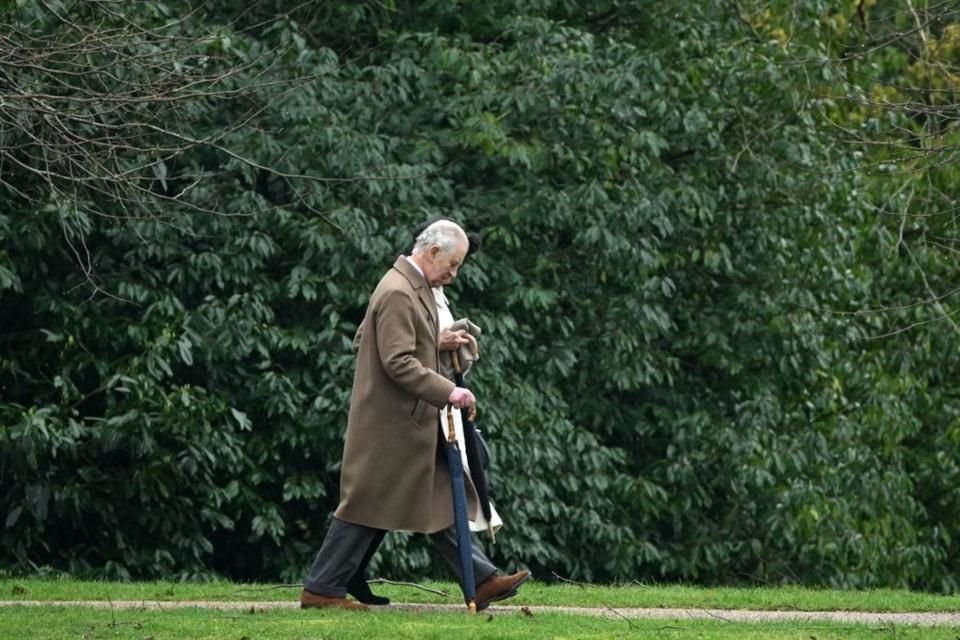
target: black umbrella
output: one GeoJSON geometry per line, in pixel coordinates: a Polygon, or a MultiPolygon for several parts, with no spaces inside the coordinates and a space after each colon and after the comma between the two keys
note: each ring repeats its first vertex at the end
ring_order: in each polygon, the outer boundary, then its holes
{"type": "Polygon", "coordinates": [[[448,428],[446,452],[449,472],[451,479],[454,518],[461,574],[461,585],[469,611],[472,615],[476,613],[476,591],[472,552],[472,542],[467,511],[467,503],[464,473],[461,455],[455,432],[452,405],[447,405],[447,414],[448,428]]]}
{"type": "MultiPolygon", "coordinates": [[[[481,439],[473,420],[474,409],[468,412],[461,412],[467,461],[471,478],[477,493],[480,504],[481,510],[489,526],[492,520],[488,485],[485,470],[487,465],[484,461],[484,447],[481,443],[481,439]]],[[[459,358],[458,351],[451,351],[451,359],[454,371],[455,382],[458,386],[466,388],[459,358]]]]}

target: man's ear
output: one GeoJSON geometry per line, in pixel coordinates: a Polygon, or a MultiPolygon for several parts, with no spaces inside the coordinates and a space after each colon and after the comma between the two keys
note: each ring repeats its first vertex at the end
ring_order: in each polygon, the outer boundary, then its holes
{"type": "Polygon", "coordinates": [[[429,255],[432,259],[436,259],[440,253],[441,249],[439,245],[432,245],[428,251],[429,255]]]}

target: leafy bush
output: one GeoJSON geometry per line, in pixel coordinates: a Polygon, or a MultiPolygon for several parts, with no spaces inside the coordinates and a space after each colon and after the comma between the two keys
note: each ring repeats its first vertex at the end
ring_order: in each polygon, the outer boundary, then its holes
{"type": "MultiPolygon", "coordinates": [[[[813,80],[808,72],[828,36],[819,30],[830,3],[807,4],[795,19],[818,25],[785,47],[772,14],[731,15],[724,3],[668,3],[651,7],[613,0],[581,8],[564,2],[432,3],[330,3],[279,14],[217,2],[191,13],[186,4],[141,3],[126,10],[123,20],[191,40],[155,38],[161,61],[200,46],[213,65],[176,78],[162,65],[129,68],[145,87],[205,85],[206,91],[166,106],[158,92],[127,115],[165,124],[108,157],[137,179],[118,183],[112,171],[39,175],[11,150],[0,184],[8,195],[0,209],[0,513],[0,567],[21,571],[58,570],[86,576],[298,580],[311,562],[337,502],[339,463],[352,375],[351,340],[376,280],[409,240],[408,228],[437,213],[450,214],[484,235],[484,246],[451,289],[454,310],[483,326],[482,357],[474,376],[482,426],[493,449],[492,494],[508,525],[488,551],[501,566],[585,580],[680,580],[711,584],[784,582],[847,587],[901,586],[949,591],[956,589],[957,425],[953,332],[936,306],[912,304],[927,289],[946,290],[953,270],[928,243],[902,261],[896,225],[876,217],[866,194],[887,195],[827,126],[832,67],[813,80]],[[914,326],[909,343],[891,325],[914,326]]],[[[445,573],[424,538],[390,535],[372,570],[399,578],[445,573]]],[[[64,43],[72,29],[102,29],[118,17],[79,12],[68,25],[34,3],[0,12],[9,25],[18,11],[32,12],[15,33],[64,43]]],[[[30,128],[50,125],[42,113],[27,127],[8,127],[9,148],[41,149],[30,128]]],[[[52,93],[69,62],[59,59],[33,84],[52,93]]]]}

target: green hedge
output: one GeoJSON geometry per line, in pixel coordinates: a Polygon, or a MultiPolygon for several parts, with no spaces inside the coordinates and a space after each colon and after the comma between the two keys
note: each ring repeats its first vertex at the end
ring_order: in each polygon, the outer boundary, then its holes
{"type": "MultiPolygon", "coordinates": [[[[783,582],[848,587],[898,586],[953,591],[957,581],[958,450],[954,332],[934,305],[912,305],[928,287],[944,291],[954,273],[931,244],[900,260],[897,222],[876,217],[869,198],[883,194],[822,116],[829,78],[808,73],[829,36],[816,31],[784,48],[771,18],[732,13],[726,3],[524,2],[456,3],[330,3],[277,16],[214,1],[192,15],[179,4],[142,3],[125,9],[130,20],[165,33],[166,15],[187,15],[179,26],[225,75],[202,95],[124,113],[124,118],[162,119],[166,130],[135,139],[136,152],[116,154],[141,189],[111,191],[112,175],[39,177],[24,166],[40,149],[45,116],[9,133],[0,218],[0,496],[0,567],[10,571],[64,571],[81,576],[298,580],[310,564],[336,503],[339,460],[352,376],[351,340],[372,286],[408,240],[407,228],[440,212],[484,235],[484,246],[451,289],[455,310],[484,328],[474,383],[493,456],[492,493],[508,525],[489,549],[498,564],[583,580],[679,580],[710,584],[783,582]],[[187,139],[198,141],[164,157],[163,146],[187,139]]],[[[422,538],[390,535],[371,569],[396,578],[446,574],[422,538]]],[[[35,3],[0,7],[5,22],[61,42],[70,30],[35,3]]],[[[133,66],[129,72],[149,84],[168,81],[163,69],[133,66]]],[[[87,29],[114,19],[87,7],[73,17],[87,29]]],[[[811,3],[797,19],[817,25],[830,3],[811,3]]]]}

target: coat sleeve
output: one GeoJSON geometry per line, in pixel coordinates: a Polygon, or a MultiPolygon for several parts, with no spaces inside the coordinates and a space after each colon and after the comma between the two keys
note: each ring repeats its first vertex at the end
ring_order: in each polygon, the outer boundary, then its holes
{"type": "Polygon", "coordinates": [[[416,356],[417,341],[416,330],[417,319],[416,306],[420,302],[401,290],[394,290],[386,293],[380,302],[376,318],[376,333],[377,347],[383,369],[390,378],[405,391],[439,408],[445,405],[450,394],[455,387],[454,383],[424,365],[416,356]]]}

